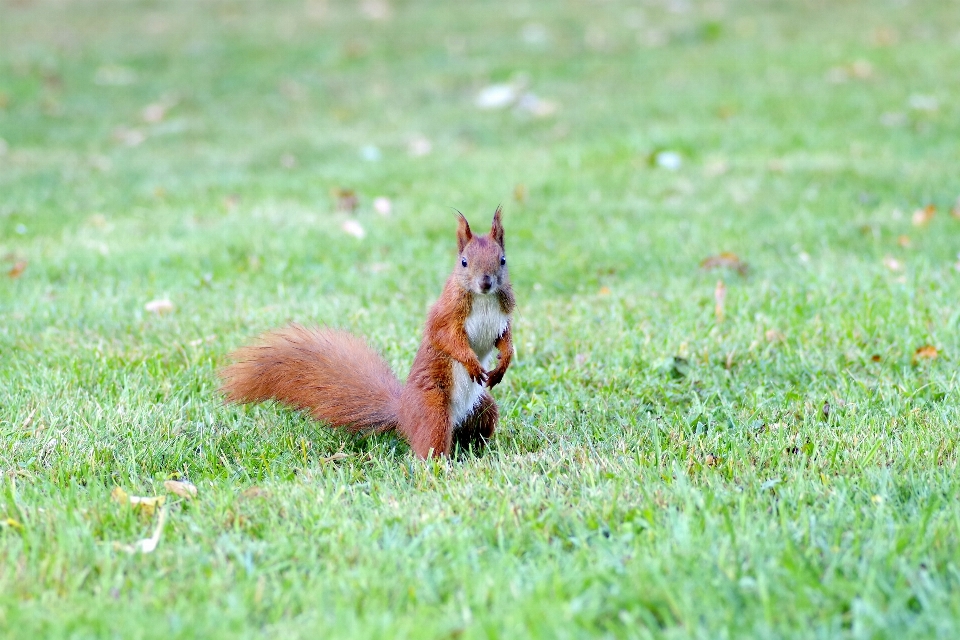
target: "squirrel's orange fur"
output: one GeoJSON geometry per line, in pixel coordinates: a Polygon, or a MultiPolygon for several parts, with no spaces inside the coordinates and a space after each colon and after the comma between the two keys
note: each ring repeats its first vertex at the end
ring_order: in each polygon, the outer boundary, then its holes
{"type": "Polygon", "coordinates": [[[506,268],[501,210],[498,206],[488,235],[473,235],[466,218],[460,215],[457,234],[459,255],[454,269],[436,303],[430,308],[422,340],[406,383],[401,384],[385,361],[361,339],[346,332],[327,328],[307,329],[297,325],[263,335],[258,344],[241,348],[232,354],[233,363],[222,370],[223,391],[229,401],[245,403],[271,399],[307,411],[317,420],[356,432],[379,432],[396,429],[422,458],[451,454],[454,445],[481,447],[491,438],[498,423],[498,410],[489,390],[502,380],[513,355],[510,319],[515,303],[506,268]],[[494,353],[500,354],[494,369],[485,369],[494,353]]]}

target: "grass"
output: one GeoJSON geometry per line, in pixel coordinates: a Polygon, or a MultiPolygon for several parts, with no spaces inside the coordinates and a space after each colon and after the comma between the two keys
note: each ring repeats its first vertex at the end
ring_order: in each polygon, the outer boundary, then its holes
{"type": "Polygon", "coordinates": [[[938,0],[847,2],[468,3],[396,2],[381,20],[379,3],[6,0],[0,4],[0,247],[4,273],[25,262],[20,277],[0,276],[0,629],[5,637],[345,637],[914,638],[960,636],[960,525],[957,382],[960,222],[948,213],[960,192],[956,171],[960,50],[956,6],[938,0]],[[496,394],[504,417],[491,450],[453,463],[417,461],[393,435],[357,440],[275,406],[227,407],[218,399],[216,372],[230,350],[289,320],[333,324],[367,336],[402,373],[413,358],[425,312],[454,261],[454,206],[482,228],[498,203],[504,203],[508,255],[520,309],[514,324],[519,357],[496,394]],[[135,495],[159,495],[170,477],[196,483],[198,499],[168,498],[169,516],[156,552],[131,555],[117,547],[151,535],[157,518],[111,501],[115,486],[135,495]],[[517,109],[479,110],[473,98],[495,81],[520,83],[558,108],[542,118],[517,109]],[[703,270],[703,258],[734,251],[749,269],[703,270]],[[357,211],[337,211],[336,189],[356,190],[357,211]],[[143,307],[158,297],[172,300],[174,312],[157,316],[143,307]],[[367,230],[361,241],[340,229],[349,217],[367,230]],[[913,211],[934,204],[933,220],[913,225],[913,211]],[[391,198],[390,217],[373,212],[376,196],[391,198]],[[676,170],[657,165],[664,152],[680,154],[676,170]],[[718,279],[727,291],[721,315],[714,309],[718,279]],[[408,146],[425,137],[431,152],[411,156],[408,146]],[[937,348],[935,360],[915,357],[924,344],[937,348]]]}

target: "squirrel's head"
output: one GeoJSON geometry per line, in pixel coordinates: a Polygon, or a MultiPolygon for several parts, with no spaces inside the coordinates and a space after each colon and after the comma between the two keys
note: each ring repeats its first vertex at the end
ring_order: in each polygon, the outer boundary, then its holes
{"type": "Polygon", "coordinates": [[[508,280],[508,276],[504,246],[504,232],[501,220],[501,208],[498,206],[494,215],[490,233],[485,235],[472,235],[468,220],[460,213],[457,235],[459,256],[454,273],[461,286],[472,293],[483,294],[496,294],[508,280]]]}

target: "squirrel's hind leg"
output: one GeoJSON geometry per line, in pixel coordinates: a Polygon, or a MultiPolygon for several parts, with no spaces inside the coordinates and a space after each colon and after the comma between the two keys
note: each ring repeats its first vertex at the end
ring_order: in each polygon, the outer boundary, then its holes
{"type": "Polygon", "coordinates": [[[493,435],[498,423],[499,412],[496,404],[489,392],[484,391],[473,411],[453,433],[453,445],[463,450],[471,449],[478,451],[482,450],[493,435]]]}

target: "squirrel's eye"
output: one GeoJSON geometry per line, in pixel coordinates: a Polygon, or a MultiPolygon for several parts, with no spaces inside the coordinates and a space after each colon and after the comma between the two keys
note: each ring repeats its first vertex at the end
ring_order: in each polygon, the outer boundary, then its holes
{"type": "Polygon", "coordinates": [[[461,261],[462,268],[463,267],[467,267],[467,262],[466,258],[462,258],[461,261]]]}
{"type": "Polygon", "coordinates": [[[504,256],[502,256],[500,262],[501,266],[505,265],[506,264],[506,260],[504,256]]]}

